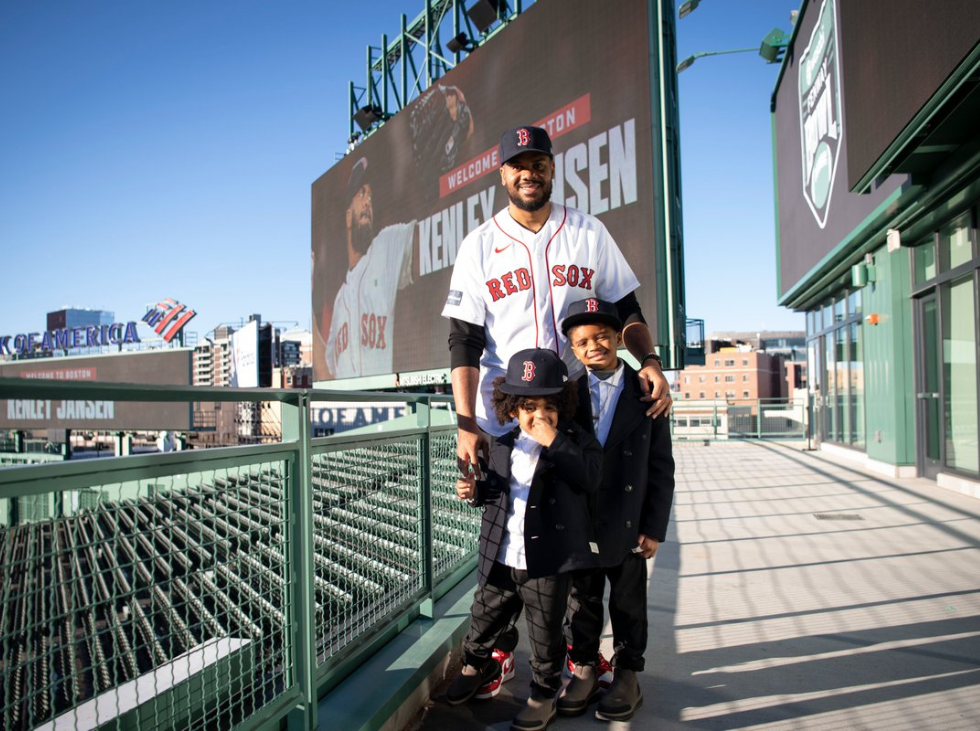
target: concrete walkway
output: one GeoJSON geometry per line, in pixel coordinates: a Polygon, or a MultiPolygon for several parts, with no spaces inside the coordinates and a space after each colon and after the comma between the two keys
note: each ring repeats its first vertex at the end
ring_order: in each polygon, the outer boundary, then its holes
{"type": "MultiPolygon", "coordinates": [[[[980,730],[980,501],[947,491],[926,480],[885,478],[825,459],[798,446],[720,442],[709,446],[675,445],[678,484],[670,541],[661,547],[651,573],[649,611],[651,633],[646,672],[640,678],[646,702],[631,722],[603,724],[590,712],[578,718],[559,718],[551,728],[563,731],[706,729],[857,730],[861,729],[971,731],[980,730]]],[[[504,730],[528,693],[528,648],[524,642],[518,652],[517,676],[496,699],[452,708],[445,703],[443,685],[414,729],[437,731],[504,730]]]]}

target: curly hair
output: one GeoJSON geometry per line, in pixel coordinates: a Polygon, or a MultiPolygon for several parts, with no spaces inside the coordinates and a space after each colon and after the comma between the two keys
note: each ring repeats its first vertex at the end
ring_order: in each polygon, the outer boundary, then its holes
{"type": "MultiPolygon", "coordinates": [[[[528,397],[524,396],[508,394],[501,391],[499,387],[506,380],[504,376],[500,376],[493,380],[494,389],[491,400],[496,418],[501,425],[508,423],[521,405],[528,397]]],[[[557,407],[559,420],[569,420],[573,418],[578,405],[578,390],[576,384],[570,381],[565,384],[563,389],[560,393],[544,397],[551,404],[557,407]]]]}

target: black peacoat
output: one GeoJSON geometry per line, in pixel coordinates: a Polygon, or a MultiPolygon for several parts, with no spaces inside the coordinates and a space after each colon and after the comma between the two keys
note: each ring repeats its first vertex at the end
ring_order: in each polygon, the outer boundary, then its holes
{"type": "MultiPolygon", "coordinates": [[[[645,413],[650,403],[639,401],[642,394],[635,369],[624,362],[623,386],[603,452],[604,456],[601,488],[589,498],[595,533],[598,539],[601,567],[618,566],[637,544],[640,533],[663,542],[666,537],[674,489],[674,471],[668,419],[661,416],[651,419],[645,413]]],[[[588,376],[584,374],[579,381],[579,405],[575,420],[590,433],[594,432],[588,376]]]]}
{"type": "MultiPolygon", "coordinates": [[[[525,517],[525,533],[527,570],[531,579],[579,569],[599,567],[597,549],[589,515],[588,494],[595,492],[601,481],[602,449],[595,437],[573,422],[559,422],[558,432],[551,446],[542,450],[531,483],[525,517]]],[[[503,540],[510,500],[509,489],[511,453],[520,429],[515,429],[507,434],[491,441],[488,464],[482,481],[478,481],[474,504],[483,510],[480,539],[479,576],[480,586],[485,585],[503,540]]]]}

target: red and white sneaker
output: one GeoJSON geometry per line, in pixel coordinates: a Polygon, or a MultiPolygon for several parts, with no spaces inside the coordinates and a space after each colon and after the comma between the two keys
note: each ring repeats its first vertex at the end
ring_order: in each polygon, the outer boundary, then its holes
{"type": "Polygon", "coordinates": [[[604,689],[609,687],[613,680],[614,674],[612,665],[600,652],[597,670],[598,680],[600,687],[604,689]]]}
{"type": "MultiPolygon", "coordinates": [[[[610,662],[599,651],[596,669],[600,687],[606,690],[612,682],[614,675],[613,668],[610,662]]],[[[574,671],[574,663],[568,653],[566,656],[566,662],[562,672],[564,678],[569,679],[573,677],[574,671]]],[[[573,648],[568,644],[568,652],[573,648]]]]}
{"type": "Polygon", "coordinates": [[[514,653],[494,649],[492,656],[500,664],[501,672],[498,677],[480,688],[473,698],[480,699],[490,699],[498,695],[503,684],[513,678],[516,674],[514,653]]]}

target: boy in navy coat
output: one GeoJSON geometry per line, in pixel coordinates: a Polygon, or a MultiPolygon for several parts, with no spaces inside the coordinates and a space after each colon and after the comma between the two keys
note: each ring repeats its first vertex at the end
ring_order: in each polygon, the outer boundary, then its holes
{"type": "Polygon", "coordinates": [[[599,488],[603,453],[597,439],[572,420],[576,410],[577,388],[567,377],[567,368],[553,350],[529,349],[516,353],[508,364],[507,375],[496,380],[492,405],[501,424],[516,418],[519,427],[491,443],[488,464],[479,483],[471,476],[457,481],[457,496],[483,508],[479,555],[479,585],[473,599],[470,627],[464,643],[464,668],[446,691],[449,704],[465,703],[501,671],[491,654],[498,639],[524,608],[532,654],[531,695],[510,726],[516,731],[540,731],[554,719],[565,651],[562,628],[572,571],[596,567],[598,547],[592,534],[587,495],[599,488]]]}
{"type": "Polygon", "coordinates": [[[615,305],[598,299],[586,299],[571,305],[561,326],[577,358],[587,367],[587,373],[579,379],[579,402],[576,420],[602,442],[604,455],[602,481],[598,491],[590,496],[593,525],[599,545],[600,568],[576,573],[569,599],[567,628],[573,677],[556,704],[558,713],[577,716],[601,695],[596,668],[603,625],[603,596],[606,580],[610,585],[609,612],[613,630],[615,654],[613,682],[600,700],[596,715],[601,720],[629,720],[643,701],[636,674],[644,669],[644,654],[647,643],[647,561],[666,537],[674,486],[674,471],[668,419],[647,417],[635,370],[618,358],[616,349],[622,345],[622,326],[615,305]]]}

